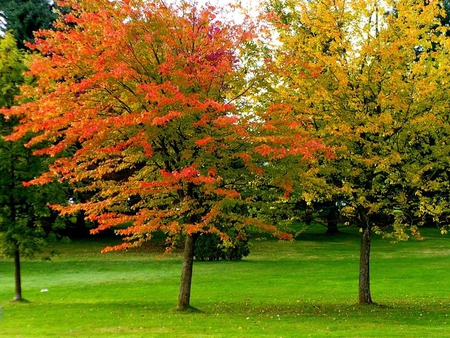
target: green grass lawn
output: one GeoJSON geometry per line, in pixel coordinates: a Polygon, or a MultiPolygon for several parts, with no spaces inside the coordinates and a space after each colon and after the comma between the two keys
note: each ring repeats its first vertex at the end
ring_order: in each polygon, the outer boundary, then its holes
{"type": "Polygon", "coordinates": [[[191,304],[200,311],[189,313],[175,311],[181,267],[181,254],[159,258],[155,250],[147,249],[131,252],[100,254],[99,250],[108,243],[97,238],[58,245],[59,254],[52,261],[28,260],[23,262],[23,290],[27,303],[13,303],[9,301],[14,295],[13,266],[11,260],[0,260],[0,304],[3,308],[0,324],[0,337],[384,337],[450,337],[450,294],[448,290],[450,258],[450,239],[430,230],[425,231],[426,240],[392,244],[375,236],[372,252],[372,295],[378,306],[357,306],[357,287],[359,247],[359,235],[352,230],[333,238],[319,234],[323,229],[313,228],[294,242],[279,242],[275,240],[252,240],[251,255],[241,262],[195,262],[191,304]]]}

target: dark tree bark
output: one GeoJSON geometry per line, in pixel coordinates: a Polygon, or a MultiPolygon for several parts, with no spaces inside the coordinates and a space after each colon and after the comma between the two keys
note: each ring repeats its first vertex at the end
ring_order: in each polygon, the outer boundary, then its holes
{"type": "Polygon", "coordinates": [[[334,235],[338,233],[339,233],[338,224],[339,213],[338,209],[335,205],[331,205],[327,217],[327,229],[326,234],[334,235]]]}
{"type": "Polygon", "coordinates": [[[190,235],[186,235],[185,244],[184,254],[181,279],[177,310],[185,310],[190,308],[190,302],[191,286],[193,270],[194,256],[195,243],[197,238],[198,238],[198,234],[194,234],[190,235]]]}
{"type": "Polygon", "coordinates": [[[18,246],[17,244],[15,249],[14,256],[15,276],[15,296],[13,300],[14,301],[19,301],[23,300],[22,295],[21,273],[20,255],[20,251],[18,246]]]}
{"type": "Polygon", "coordinates": [[[359,304],[372,304],[373,302],[371,297],[370,286],[370,260],[371,238],[371,229],[370,225],[366,225],[361,229],[363,230],[361,240],[360,262],[359,279],[359,304]]]}
{"type": "MultiPolygon", "coordinates": [[[[15,285],[15,295],[12,301],[23,301],[22,294],[21,273],[20,250],[19,243],[15,241],[14,246],[14,263],[15,285]]],[[[15,223],[17,219],[16,210],[16,199],[14,195],[10,195],[9,204],[11,215],[11,223],[15,223]]],[[[12,182],[15,182],[15,169],[13,160],[11,157],[11,172],[12,182]]],[[[12,183],[11,189],[14,190],[14,183],[12,183]]]]}

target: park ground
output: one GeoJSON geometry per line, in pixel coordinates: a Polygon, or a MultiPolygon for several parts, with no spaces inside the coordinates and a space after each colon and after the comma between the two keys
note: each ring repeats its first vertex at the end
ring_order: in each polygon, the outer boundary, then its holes
{"type": "Polygon", "coordinates": [[[0,260],[0,337],[282,337],[450,337],[450,293],[448,289],[450,239],[435,229],[423,229],[424,241],[414,240],[393,244],[378,237],[374,238],[372,249],[372,297],[377,304],[369,306],[357,305],[359,246],[359,235],[356,229],[345,229],[338,236],[326,236],[322,227],[313,227],[292,242],[282,242],[272,239],[252,237],[251,254],[241,262],[195,262],[191,303],[197,310],[182,312],[175,311],[181,268],[181,251],[162,258],[160,248],[150,245],[135,251],[100,254],[100,250],[112,239],[95,237],[54,245],[53,249],[59,252],[51,261],[27,260],[23,261],[23,291],[27,302],[15,303],[9,301],[14,296],[13,263],[7,259],[0,260]]]}

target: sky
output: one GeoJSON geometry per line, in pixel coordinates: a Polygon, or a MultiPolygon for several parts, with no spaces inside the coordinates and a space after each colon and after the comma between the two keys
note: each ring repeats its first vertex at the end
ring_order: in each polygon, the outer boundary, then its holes
{"type": "MultiPolygon", "coordinates": [[[[221,6],[228,4],[236,3],[239,1],[233,0],[209,0],[210,3],[214,5],[223,5],[221,6]]],[[[241,0],[240,2],[246,7],[250,5],[255,5],[261,3],[261,1],[259,0],[241,0]]],[[[205,3],[208,1],[204,0],[196,0],[200,3],[205,3]]]]}
{"type": "MultiPolygon", "coordinates": [[[[222,7],[227,9],[228,5],[241,3],[241,4],[244,9],[248,9],[247,14],[255,13],[255,17],[259,12],[257,9],[260,4],[264,1],[262,0],[194,0],[200,5],[208,3],[219,8],[222,7]]],[[[232,12],[233,18],[236,23],[239,23],[243,21],[243,16],[239,15],[238,11],[232,12]]]]}
{"type": "MultiPolygon", "coordinates": [[[[200,4],[204,4],[209,3],[214,6],[221,7],[225,7],[230,4],[236,4],[240,2],[244,8],[249,8],[247,9],[251,10],[257,7],[261,4],[262,0],[195,0],[200,4]]],[[[0,36],[4,35],[3,34],[2,30],[4,29],[5,23],[0,15],[0,36]]],[[[46,0],[52,5],[53,1],[54,0],[46,0]]],[[[237,13],[236,15],[237,19],[239,16],[237,13]]]]}
{"type": "Polygon", "coordinates": [[[204,4],[208,2],[212,5],[219,7],[225,7],[229,4],[236,4],[240,2],[244,8],[255,8],[262,3],[262,0],[212,0],[195,0],[200,4],[204,4]]]}

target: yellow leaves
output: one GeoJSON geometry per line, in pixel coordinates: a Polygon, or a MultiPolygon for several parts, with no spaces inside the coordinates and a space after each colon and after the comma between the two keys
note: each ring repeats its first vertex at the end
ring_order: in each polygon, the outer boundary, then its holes
{"type": "Polygon", "coordinates": [[[302,199],[306,202],[308,206],[311,206],[313,202],[315,202],[317,199],[318,195],[317,195],[313,193],[308,191],[307,193],[306,191],[302,193],[302,199]]]}
{"type": "Polygon", "coordinates": [[[399,152],[392,150],[391,153],[384,157],[376,158],[374,164],[375,168],[374,172],[376,173],[381,172],[388,172],[392,169],[391,168],[402,162],[402,156],[399,152]]]}
{"type": "Polygon", "coordinates": [[[411,235],[415,238],[419,240],[423,240],[424,239],[421,234],[417,226],[411,226],[410,229],[411,235]]]}

